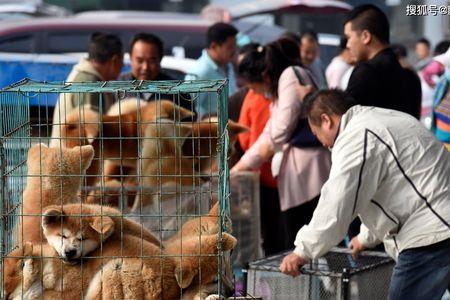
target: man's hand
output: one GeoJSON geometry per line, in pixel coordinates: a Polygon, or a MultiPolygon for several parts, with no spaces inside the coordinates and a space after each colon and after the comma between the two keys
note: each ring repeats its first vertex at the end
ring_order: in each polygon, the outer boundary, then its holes
{"type": "Polygon", "coordinates": [[[280,266],[280,271],[285,274],[290,275],[294,277],[300,275],[300,267],[304,265],[306,262],[305,260],[293,252],[285,257],[284,258],[280,266]]]}
{"type": "Polygon", "coordinates": [[[365,248],[359,241],[357,236],[354,236],[350,242],[349,247],[351,250],[352,257],[355,259],[358,257],[359,253],[366,249],[365,248]]]}
{"type": "Polygon", "coordinates": [[[298,84],[296,88],[297,94],[299,98],[299,99],[302,103],[306,95],[314,91],[314,90],[313,86],[309,85],[304,86],[299,84],[298,84]]]}

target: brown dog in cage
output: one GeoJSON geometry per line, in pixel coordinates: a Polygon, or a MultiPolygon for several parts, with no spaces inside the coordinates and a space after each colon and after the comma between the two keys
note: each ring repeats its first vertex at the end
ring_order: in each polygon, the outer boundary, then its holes
{"type": "MultiPolygon", "coordinates": [[[[169,120],[149,125],[145,133],[142,154],[142,183],[144,187],[143,193],[137,195],[131,211],[136,212],[147,205],[155,203],[159,200],[164,200],[176,198],[183,192],[198,188],[204,181],[208,180],[218,172],[217,154],[219,127],[217,118],[211,117],[200,122],[192,123],[176,123],[169,120]]],[[[229,120],[228,132],[231,146],[237,139],[237,135],[248,130],[248,128],[229,120]]]]}
{"type": "MultiPolygon", "coordinates": [[[[81,204],[77,197],[77,193],[80,187],[81,177],[89,166],[94,154],[92,146],[76,147],[72,149],[60,148],[50,148],[43,144],[36,144],[30,148],[28,153],[27,166],[28,170],[27,185],[23,194],[23,215],[19,221],[19,245],[24,241],[33,242],[40,242],[45,241],[45,237],[42,233],[41,224],[41,216],[46,214],[49,207],[53,207],[53,213],[57,215],[58,210],[60,215],[64,212],[68,212],[95,216],[106,225],[108,220],[113,220],[116,230],[142,238],[156,245],[160,245],[159,239],[154,236],[150,231],[133,221],[122,217],[122,213],[114,208],[104,206],[81,204]]],[[[106,227],[101,230],[94,219],[84,225],[89,225],[93,230],[97,229],[98,232],[109,233],[106,227]]],[[[71,227],[71,219],[64,218],[65,226],[71,227]]],[[[105,234],[104,239],[109,235],[105,234]]]]}
{"type": "Polygon", "coordinates": [[[78,263],[80,258],[97,249],[108,239],[120,240],[122,235],[129,235],[140,238],[157,246],[162,248],[161,243],[157,237],[144,227],[137,223],[124,217],[121,212],[111,207],[96,205],[81,204],[70,204],[63,206],[54,205],[47,207],[43,214],[42,221],[43,234],[48,242],[57,252],[62,259],[67,263],[78,263]]]}
{"type": "MultiPolygon", "coordinates": [[[[108,159],[114,165],[136,169],[138,156],[140,137],[144,136],[145,129],[150,122],[154,121],[158,118],[166,118],[174,120],[180,120],[184,118],[193,116],[192,112],[176,105],[172,101],[164,100],[150,102],[136,110],[116,116],[102,115],[86,107],[82,107],[67,114],[65,122],[60,125],[60,132],[61,140],[53,140],[52,145],[60,145],[70,148],[81,145],[90,144],[94,147],[95,153],[95,158],[91,166],[87,171],[87,186],[94,186],[102,172],[101,171],[101,165],[103,160],[108,159]]],[[[106,177],[109,172],[105,172],[106,177]]]]}
{"type": "Polygon", "coordinates": [[[43,238],[40,223],[42,214],[46,206],[57,204],[62,205],[79,201],[77,198],[77,193],[80,187],[82,177],[92,161],[94,154],[93,147],[89,145],[70,149],[49,148],[44,144],[36,144],[29,149],[27,160],[27,181],[22,200],[22,215],[19,221],[18,232],[19,245],[22,241],[37,242],[41,242],[43,238]]]}
{"type": "MultiPolygon", "coordinates": [[[[71,265],[63,264],[54,249],[47,244],[35,245],[28,243],[10,253],[4,260],[4,287],[5,299],[59,299],[63,297],[67,299],[76,299],[84,295],[86,299],[178,299],[181,294],[181,288],[185,288],[189,294],[194,295],[202,292],[202,286],[208,285],[218,272],[218,265],[217,256],[219,245],[225,251],[234,248],[237,240],[229,234],[224,233],[220,242],[217,235],[205,235],[201,237],[187,238],[183,242],[182,247],[169,255],[156,246],[133,236],[123,235],[120,240],[110,239],[101,248],[93,251],[91,257],[83,258],[83,264],[71,265]]],[[[198,299],[194,297],[185,299],[198,299]]]]}

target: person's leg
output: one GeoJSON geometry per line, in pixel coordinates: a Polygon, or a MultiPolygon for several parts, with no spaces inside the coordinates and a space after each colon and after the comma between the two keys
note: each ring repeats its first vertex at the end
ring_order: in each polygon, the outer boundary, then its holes
{"type": "Polygon", "coordinates": [[[260,185],[260,199],[261,233],[263,240],[263,248],[266,256],[268,256],[282,251],[286,249],[285,244],[286,237],[284,229],[284,223],[282,220],[282,216],[279,202],[278,189],[264,186],[265,185],[260,185]]]}
{"type": "Polygon", "coordinates": [[[416,299],[437,300],[441,299],[450,282],[450,240],[426,247],[405,250],[399,255],[398,260],[393,272],[389,291],[389,300],[401,300],[405,299],[412,300],[416,299]]]}

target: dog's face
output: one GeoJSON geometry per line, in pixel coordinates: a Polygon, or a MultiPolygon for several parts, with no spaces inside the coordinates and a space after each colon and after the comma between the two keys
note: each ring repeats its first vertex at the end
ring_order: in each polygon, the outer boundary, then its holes
{"type": "Polygon", "coordinates": [[[99,247],[114,231],[114,222],[109,216],[99,216],[83,215],[82,211],[74,212],[65,211],[59,206],[48,206],[42,218],[42,226],[44,235],[49,243],[56,251],[66,264],[77,264],[81,258],[99,247]]]}
{"type": "MultiPolygon", "coordinates": [[[[183,144],[182,150],[184,156],[192,156],[198,159],[196,169],[200,174],[208,176],[210,174],[218,172],[217,154],[217,150],[219,135],[219,125],[217,117],[207,117],[196,123],[189,124],[192,128],[192,135],[187,137],[183,144]]],[[[228,127],[229,147],[230,155],[234,153],[234,145],[237,140],[238,134],[248,131],[247,127],[235,122],[231,120],[228,120],[228,127]]]]}
{"type": "Polygon", "coordinates": [[[86,107],[83,107],[79,110],[77,109],[69,113],[64,120],[61,121],[60,131],[61,140],[55,141],[56,145],[68,148],[72,148],[76,146],[88,145],[93,143],[94,139],[98,137],[99,131],[99,127],[101,116],[96,112],[86,107]]]}

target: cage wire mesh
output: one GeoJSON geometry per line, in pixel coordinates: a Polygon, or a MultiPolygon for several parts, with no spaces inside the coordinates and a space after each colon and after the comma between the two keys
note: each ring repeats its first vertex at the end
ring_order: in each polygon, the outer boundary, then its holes
{"type": "Polygon", "coordinates": [[[0,91],[1,135],[0,153],[2,169],[1,210],[2,299],[55,299],[96,298],[191,299],[196,295],[203,297],[209,294],[227,295],[232,289],[230,251],[237,243],[231,232],[228,154],[231,132],[227,117],[227,81],[147,81],[91,83],[45,82],[23,80],[0,91]],[[209,111],[205,118],[195,120],[193,113],[201,96],[209,111]],[[54,111],[50,103],[55,94],[60,100],[54,111]],[[38,104],[34,115],[30,115],[30,103],[38,104]],[[141,102],[150,95],[154,101],[141,102]],[[185,107],[180,107],[182,101],[189,104],[185,107]]]}
{"type": "Polygon", "coordinates": [[[384,253],[372,251],[363,252],[357,259],[353,259],[349,249],[339,248],[334,248],[321,258],[312,261],[302,267],[300,276],[294,278],[283,274],[278,270],[282,260],[290,251],[262,259],[251,263],[248,270],[247,287],[248,294],[258,296],[268,300],[273,299],[367,299],[387,299],[390,279],[394,264],[393,260],[384,253]]]}

